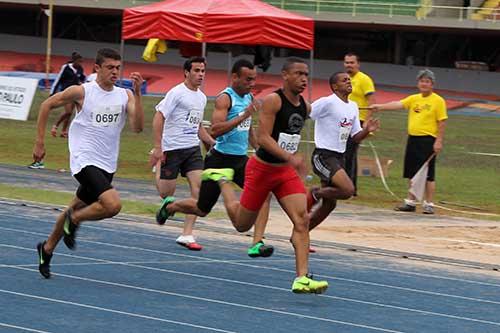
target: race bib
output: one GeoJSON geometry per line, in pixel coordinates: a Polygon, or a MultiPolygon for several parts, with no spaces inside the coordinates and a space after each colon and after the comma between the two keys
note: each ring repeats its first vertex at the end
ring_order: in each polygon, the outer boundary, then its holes
{"type": "Polygon", "coordinates": [[[109,105],[107,106],[97,106],[91,114],[92,120],[92,125],[96,127],[107,127],[116,126],[120,123],[122,112],[121,105],[109,105]]]}
{"type": "Polygon", "coordinates": [[[195,128],[199,128],[198,127],[202,119],[201,118],[201,114],[202,114],[199,110],[195,109],[191,109],[188,113],[186,119],[186,123],[187,123],[189,127],[195,128]]]}
{"type": "MultiPolygon", "coordinates": [[[[250,118],[252,117],[248,117],[237,126],[237,131],[248,131],[250,128],[252,119],[250,118]]],[[[244,112],[242,112],[237,115],[240,116],[244,114],[244,112]]]]}
{"type": "Polygon", "coordinates": [[[300,134],[292,134],[280,133],[278,140],[278,144],[280,147],[282,149],[289,153],[295,153],[298,149],[301,137],[300,134]]]}
{"type": "Polygon", "coordinates": [[[352,126],[348,126],[344,127],[340,127],[339,132],[339,142],[343,144],[346,143],[350,135],[352,126]]]}

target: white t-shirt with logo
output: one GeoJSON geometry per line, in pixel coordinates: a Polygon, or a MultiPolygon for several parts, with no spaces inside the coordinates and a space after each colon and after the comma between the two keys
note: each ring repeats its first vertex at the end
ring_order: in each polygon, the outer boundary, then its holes
{"type": "Polygon", "coordinates": [[[199,126],[202,121],[207,99],[204,93],[199,89],[195,91],[190,89],[183,83],[176,86],[169,91],[164,98],[156,107],[156,111],[162,113],[165,119],[163,131],[162,144],[162,151],[167,151],[194,147],[199,145],[200,141],[198,135],[199,126]]]}
{"type": "Polygon", "coordinates": [[[352,101],[345,102],[339,98],[336,94],[321,98],[312,103],[312,110],[310,116],[315,122],[315,131],[314,136],[316,148],[325,149],[341,153],[345,153],[347,140],[349,136],[353,136],[362,130],[359,119],[359,112],[357,104],[352,101]]]}

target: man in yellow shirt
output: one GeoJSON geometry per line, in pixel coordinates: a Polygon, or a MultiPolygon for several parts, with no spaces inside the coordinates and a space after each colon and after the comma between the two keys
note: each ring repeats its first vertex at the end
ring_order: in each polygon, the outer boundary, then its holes
{"type": "MultiPolygon", "coordinates": [[[[404,178],[411,179],[429,158],[434,154],[439,154],[443,147],[443,141],[447,116],[446,104],[444,98],[433,92],[433,88],[435,81],[435,74],[431,71],[426,69],[419,72],[417,76],[419,94],[411,95],[400,101],[396,101],[383,104],[374,104],[369,108],[374,111],[405,109],[409,111],[408,116],[408,133],[409,135],[406,148],[404,166],[404,178]]],[[[428,214],[434,214],[433,198],[435,190],[435,156],[429,161],[429,167],[425,189],[425,199],[423,203],[423,213],[428,214]]],[[[414,212],[416,209],[416,197],[412,194],[408,192],[408,196],[403,205],[395,208],[397,211],[414,212]]]]}
{"type": "MultiPolygon", "coordinates": [[[[375,102],[375,87],[372,79],[366,74],[360,71],[360,66],[359,57],[355,54],[349,53],[344,56],[344,65],[345,71],[349,74],[352,85],[352,91],[349,96],[349,100],[353,101],[358,105],[359,111],[359,119],[362,128],[364,121],[369,120],[371,112],[365,109],[375,102]]],[[[353,182],[355,189],[354,195],[356,195],[357,187],[357,153],[359,146],[352,138],[348,138],[346,149],[344,156],[345,162],[345,170],[353,182]]]]}

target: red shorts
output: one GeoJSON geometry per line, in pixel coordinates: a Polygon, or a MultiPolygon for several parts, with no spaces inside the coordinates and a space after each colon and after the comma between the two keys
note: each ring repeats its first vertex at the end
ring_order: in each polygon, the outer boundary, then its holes
{"type": "Polygon", "coordinates": [[[290,166],[286,165],[282,166],[278,166],[266,164],[258,160],[254,156],[249,159],[246,166],[245,173],[244,188],[240,200],[240,204],[248,210],[256,212],[261,208],[268,196],[269,192],[272,192],[278,200],[286,196],[293,194],[305,194],[306,190],[304,184],[295,170],[290,166]]]}

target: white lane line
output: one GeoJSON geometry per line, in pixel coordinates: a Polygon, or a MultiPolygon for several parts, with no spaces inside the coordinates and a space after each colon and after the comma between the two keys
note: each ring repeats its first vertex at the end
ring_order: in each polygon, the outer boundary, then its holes
{"type": "Polygon", "coordinates": [[[443,276],[426,273],[422,273],[407,271],[397,270],[388,268],[373,266],[365,264],[358,264],[350,262],[342,261],[343,260],[325,259],[316,258],[314,259],[310,259],[310,261],[319,262],[323,262],[327,264],[338,264],[356,267],[387,272],[404,274],[406,275],[437,279],[472,284],[496,287],[500,287],[500,284],[487,282],[464,279],[443,276]]]}
{"type": "Polygon", "coordinates": [[[476,245],[486,246],[495,247],[499,247],[500,249],[500,244],[494,243],[476,242],[478,241],[464,240],[454,239],[446,238],[428,237],[425,239],[440,240],[451,242],[464,243],[468,243],[476,245]]]}
{"type": "Polygon", "coordinates": [[[25,327],[13,325],[8,324],[0,322],[0,327],[4,327],[21,330],[30,332],[43,333],[52,333],[50,332],[41,330],[33,329],[25,327]]]}
{"type": "Polygon", "coordinates": [[[10,294],[12,295],[35,299],[40,300],[81,307],[95,310],[113,313],[123,315],[144,319],[163,322],[196,328],[217,332],[231,333],[235,333],[237,332],[220,329],[205,326],[197,325],[184,322],[177,321],[171,320],[155,317],[134,313],[111,309],[80,303],[51,298],[29,294],[0,289],[0,293],[10,294]]]}
{"type": "MultiPolygon", "coordinates": [[[[207,260],[188,260],[190,261],[182,260],[152,260],[150,261],[125,261],[103,262],[83,262],[51,264],[51,267],[78,266],[86,266],[105,265],[128,264],[132,265],[133,264],[141,265],[152,264],[179,264],[183,265],[200,264],[205,264],[209,263],[207,260]]],[[[5,267],[38,267],[38,264],[35,264],[0,264],[0,268],[5,267]]],[[[220,260],[210,261],[210,263],[217,262],[224,263],[240,263],[251,262],[252,259],[248,260],[220,260]]],[[[266,262],[294,262],[294,259],[274,259],[266,260],[266,262]]],[[[0,246],[11,247],[8,245],[4,244],[0,244],[0,246]]],[[[59,255],[65,256],[66,255],[65,254],[56,253],[59,255]]],[[[66,256],[70,257],[75,257],[72,255],[67,255],[66,256]]]]}
{"type": "MultiPolygon", "coordinates": [[[[318,274],[317,276],[333,280],[348,282],[367,285],[392,289],[418,293],[434,296],[438,296],[447,297],[464,300],[485,303],[500,305],[500,301],[495,301],[489,300],[443,293],[405,287],[396,286],[373,282],[350,279],[318,274]]],[[[78,266],[114,265],[122,265],[140,268],[144,267],[141,265],[154,264],[187,264],[200,263],[204,264],[209,263],[205,260],[199,260],[181,261],[177,260],[169,261],[134,261],[124,262],[120,261],[106,262],[65,263],[59,264],[52,264],[51,267],[78,266]]],[[[25,267],[38,267],[38,264],[14,264],[10,265],[4,264],[0,264],[0,268],[25,267]]],[[[289,273],[293,273],[292,270],[281,269],[272,267],[254,265],[254,267],[263,270],[263,269],[272,270],[289,273]]],[[[285,260],[276,260],[273,262],[289,262],[293,259],[287,259],[285,260]]],[[[237,261],[218,261],[222,263],[237,263],[237,261]]],[[[73,255],[59,254],[63,256],[74,257],[73,255]]],[[[94,260],[94,258],[83,257],[86,259],[94,260]]],[[[145,266],[149,269],[156,269],[153,267],[145,266]]],[[[0,244],[0,246],[11,247],[11,246],[0,244]]],[[[26,249],[28,248],[14,247],[18,249],[26,249]]],[[[163,269],[157,268],[163,271],[163,269]]]]}
{"type": "MultiPolygon", "coordinates": [[[[316,274],[317,277],[325,278],[335,280],[386,288],[411,292],[434,296],[451,298],[477,302],[493,304],[500,304],[499,302],[483,299],[450,294],[430,291],[419,289],[403,287],[372,282],[337,277],[323,274],[316,274]]],[[[205,278],[212,278],[207,276],[181,272],[177,271],[132,264],[126,264],[115,261],[104,260],[88,257],[72,255],[58,254],[59,255],[82,259],[123,265],[150,270],[159,270],[159,271],[205,278]]],[[[242,266],[252,268],[263,270],[269,270],[293,274],[294,270],[290,270],[253,264],[240,263],[231,261],[219,260],[208,258],[202,258],[208,262],[214,262],[232,265],[242,266]]],[[[96,244],[130,250],[140,251],[177,256],[180,254],[169,252],[142,248],[88,240],[81,239],[81,241],[96,244]]],[[[0,246],[22,249],[31,250],[26,248],[0,244],[0,246]]],[[[221,279],[225,282],[242,283],[240,281],[221,279]]],[[[181,256],[185,257],[196,258],[200,261],[200,257],[191,256],[182,254],[181,256]]],[[[34,233],[21,230],[17,230],[22,233],[34,233]]],[[[251,285],[256,286],[260,286],[260,285],[248,283],[251,285]]],[[[0,229],[10,229],[6,228],[0,227],[0,229]]],[[[321,295],[325,297],[329,295],[321,295]]],[[[213,279],[220,279],[214,277],[213,279]]]]}
{"type": "MultiPolygon", "coordinates": [[[[377,331],[396,333],[403,333],[405,332],[391,330],[377,327],[359,324],[320,317],[306,315],[292,312],[270,309],[242,304],[207,298],[194,296],[154,289],[119,283],[82,277],[73,275],[56,273],[55,276],[59,276],[74,279],[90,282],[137,290],[165,295],[173,296],[212,303],[249,309],[265,312],[273,313],[296,317],[303,319],[304,318],[349,326],[369,329],[377,331]]],[[[16,267],[11,268],[35,272],[38,270],[16,267]]],[[[275,289],[281,289],[290,292],[288,289],[280,288],[272,288],[275,289]]],[[[5,292],[5,290],[0,289],[0,292],[5,292]]]]}
{"type": "MultiPolygon", "coordinates": [[[[381,271],[391,272],[396,273],[427,278],[440,279],[449,281],[453,281],[470,284],[474,284],[487,286],[500,287],[500,284],[494,283],[449,277],[431,274],[385,268],[363,264],[359,264],[335,259],[335,260],[330,259],[310,258],[310,261],[347,265],[353,267],[358,267],[381,271]]],[[[86,225],[85,228],[90,228],[98,230],[144,236],[154,238],[173,240],[173,238],[146,233],[123,230],[86,225]]],[[[178,256],[193,258],[199,258],[198,256],[194,256],[177,253],[167,252],[163,252],[161,253],[178,256]]],[[[212,244],[213,247],[234,249],[235,248],[216,244],[212,244]]],[[[2,229],[18,232],[23,232],[23,230],[0,227],[2,229]]],[[[285,257],[294,258],[294,255],[291,255],[280,253],[279,256],[285,257]]],[[[41,220],[42,223],[55,224],[49,221],[41,220]]],[[[38,233],[31,233],[38,235],[46,236],[46,234],[38,233]]],[[[216,260],[208,258],[205,260],[216,260]]],[[[230,264],[230,260],[226,262],[230,264]]],[[[27,221],[30,223],[34,221],[27,221]]],[[[25,231],[27,233],[31,232],[25,231]]]]}
{"type": "MultiPolygon", "coordinates": [[[[417,293],[434,296],[451,298],[477,302],[493,304],[500,304],[500,302],[451,294],[429,291],[420,289],[410,288],[365,281],[343,278],[322,274],[316,274],[316,276],[329,279],[354,283],[374,286],[417,293]]],[[[120,248],[130,250],[135,250],[156,253],[164,255],[165,254],[184,257],[195,258],[199,260],[206,260],[206,262],[214,262],[247,267],[263,270],[270,270],[293,274],[294,270],[289,270],[272,267],[250,264],[234,262],[229,260],[219,260],[208,258],[202,258],[194,256],[163,251],[114,244],[81,239],[81,241],[96,244],[120,248]]],[[[130,264],[128,266],[152,270],[158,269],[164,272],[168,272],[178,274],[189,274],[177,271],[167,270],[163,270],[146,266],[130,264]]],[[[0,229],[6,229],[23,233],[34,234],[40,234],[35,232],[30,232],[22,230],[0,227],[0,229]]],[[[73,255],[65,255],[71,257],[95,261],[97,259],[73,255]]],[[[119,262],[102,260],[100,262],[120,264],[119,262]]],[[[25,248],[19,247],[19,249],[27,249],[25,248]]],[[[15,246],[6,246],[15,248],[15,246]]],[[[237,281],[233,283],[238,283],[241,281],[237,281]]]]}
{"type": "MultiPolygon", "coordinates": [[[[362,304],[411,312],[423,314],[462,320],[500,326],[500,323],[472,318],[430,311],[392,305],[343,297],[322,294],[316,296],[332,299],[362,304]]],[[[210,280],[219,281],[266,289],[290,292],[290,290],[284,288],[266,285],[221,278],[199,274],[189,273],[172,270],[151,267],[139,265],[120,264],[120,262],[115,262],[96,258],[86,257],[79,257],[90,260],[94,260],[104,262],[113,263],[120,265],[139,268],[147,270],[169,273],[210,280]]],[[[23,250],[34,251],[31,249],[25,248],[8,245],[8,247],[18,248],[23,250]]],[[[10,268],[32,270],[22,267],[12,267],[10,268]]],[[[496,303],[492,301],[481,300],[487,303],[496,303]]],[[[65,276],[64,274],[60,274],[58,275],[65,276]]]]}

